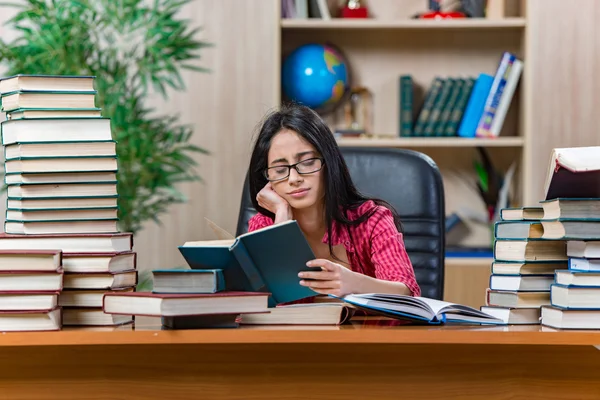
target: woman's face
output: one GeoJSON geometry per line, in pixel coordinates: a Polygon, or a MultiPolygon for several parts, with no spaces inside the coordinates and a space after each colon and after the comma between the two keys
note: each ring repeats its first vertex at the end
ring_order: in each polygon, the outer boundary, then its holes
{"type": "Polygon", "coordinates": [[[276,168],[280,166],[292,165],[304,161],[304,163],[297,165],[301,172],[313,172],[300,175],[296,169],[290,168],[288,177],[280,180],[271,181],[272,188],[277,194],[289,203],[293,209],[303,209],[311,207],[321,202],[324,198],[323,171],[320,160],[309,160],[321,156],[312,145],[295,132],[284,128],[272,138],[268,156],[269,177],[276,177],[287,175],[288,168],[276,168]]]}

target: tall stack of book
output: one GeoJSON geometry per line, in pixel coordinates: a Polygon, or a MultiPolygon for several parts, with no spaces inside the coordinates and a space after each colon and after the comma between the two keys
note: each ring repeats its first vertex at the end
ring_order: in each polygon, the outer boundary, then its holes
{"type": "Polygon", "coordinates": [[[102,312],[101,293],[111,289],[132,290],[137,282],[136,260],[131,233],[118,232],[117,201],[117,166],[116,144],[112,137],[109,119],[101,117],[101,110],[95,106],[94,76],[49,76],[17,75],[0,80],[2,111],[6,113],[6,120],[1,123],[2,139],[5,155],[5,182],[7,186],[7,206],[4,235],[0,236],[0,249],[25,253],[35,250],[60,250],[62,280],[58,306],[62,306],[62,325],[100,325],[127,322],[133,318],[114,320],[102,312]]]}
{"type": "Polygon", "coordinates": [[[550,304],[550,287],[554,280],[555,270],[565,268],[567,264],[566,247],[566,240],[547,240],[543,237],[544,207],[511,208],[500,210],[501,219],[495,225],[494,259],[492,265],[489,287],[486,292],[485,306],[481,307],[482,311],[501,319],[507,324],[540,324],[541,307],[550,304]]]}

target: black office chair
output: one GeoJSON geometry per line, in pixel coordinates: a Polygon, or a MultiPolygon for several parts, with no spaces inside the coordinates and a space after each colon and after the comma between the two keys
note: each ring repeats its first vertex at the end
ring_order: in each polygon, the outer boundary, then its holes
{"type": "MultiPolygon", "coordinates": [[[[445,207],[443,183],[438,167],[430,157],[412,150],[380,148],[341,148],[352,178],[356,186],[363,194],[383,199],[392,205],[400,215],[403,225],[405,246],[414,268],[417,281],[421,288],[422,296],[443,300],[445,235],[445,207]]],[[[237,235],[247,232],[248,221],[256,212],[251,203],[247,178],[244,185],[237,229],[237,235]]]]}

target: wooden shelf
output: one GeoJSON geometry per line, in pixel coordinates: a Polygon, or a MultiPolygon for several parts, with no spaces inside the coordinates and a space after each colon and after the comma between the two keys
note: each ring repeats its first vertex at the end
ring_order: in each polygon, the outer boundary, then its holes
{"type": "Polygon", "coordinates": [[[284,29],[408,29],[503,29],[513,29],[524,28],[526,25],[526,18],[510,18],[495,20],[491,20],[483,18],[438,20],[426,20],[414,19],[392,20],[385,21],[373,19],[348,19],[336,18],[329,20],[315,19],[281,19],[281,27],[284,29]]]}
{"type": "Polygon", "coordinates": [[[457,138],[453,137],[445,138],[424,138],[416,137],[414,138],[378,138],[374,139],[362,138],[342,138],[337,140],[339,146],[344,147],[397,147],[399,148],[432,147],[522,147],[525,140],[521,137],[500,137],[493,139],[475,138],[471,139],[467,138],[457,138]]]}

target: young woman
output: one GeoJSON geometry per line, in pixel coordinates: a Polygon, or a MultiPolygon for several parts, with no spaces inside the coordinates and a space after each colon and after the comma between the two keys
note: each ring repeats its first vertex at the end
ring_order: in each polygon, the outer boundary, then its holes
{"type": "Polygon", "coordinates": [[[341,296],[352,293],[389,293],[420,296],[420,289],[416,281],[412,265],[404,246],[399,218],[391,206],[381,200],[368,198],[359,193],[353,183],[342,155],[331,131],[319,116],[312,109],[298,105],[291,105],[268,115],[261,128],[250,160],[250,192],[254,207],[258,212],[249,222],[249,232],[292,219],[296,220],[317,258],[306,264],[316,270],[299,274],[300,284],[309,287],[317,293],[341,296]]]}

